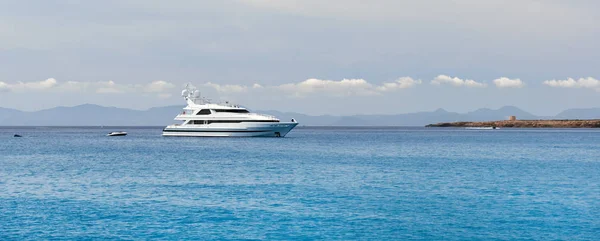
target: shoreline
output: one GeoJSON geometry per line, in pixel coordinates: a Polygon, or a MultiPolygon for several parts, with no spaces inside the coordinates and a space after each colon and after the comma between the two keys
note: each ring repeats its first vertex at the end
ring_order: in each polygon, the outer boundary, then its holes
{"type": "Polygon", "coordinates": [[[471,122],[466,121],[456,122],[444,122],[433,124],[429,124],[424,127],[487,127],[510,128],[600,128],[600,119],[590,119],[588,120],[509,120],[493,121],[471,122]]]}

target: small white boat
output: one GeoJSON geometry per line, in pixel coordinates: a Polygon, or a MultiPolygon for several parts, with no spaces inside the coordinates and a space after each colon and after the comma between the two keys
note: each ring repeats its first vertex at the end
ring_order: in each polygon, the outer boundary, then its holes
{"type": "Polygon", "coordinates": [[[487,130],[500,129],[497,127],[467,127],[464,129],[475,130],[487,130]]]}
{"type": "Polygon", "coordinates": [[[122,131],[118,131],[116,132],[111,132],[106,136],[123,136],[127,135],[127,132],[122,131]]]}

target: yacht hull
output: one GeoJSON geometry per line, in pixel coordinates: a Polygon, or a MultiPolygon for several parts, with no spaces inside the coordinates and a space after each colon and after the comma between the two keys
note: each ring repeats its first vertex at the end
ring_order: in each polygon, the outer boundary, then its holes
{"type": "Polygon", "coordinates": [[[299,123],[291,122],[284,123],[278,122],[280,123],[255,123],[233,124],[229,124],[189,125],[172,125],[168,126],[164,129],[162,134],[163,136],[198,137],[283,137],[299,123]]]}

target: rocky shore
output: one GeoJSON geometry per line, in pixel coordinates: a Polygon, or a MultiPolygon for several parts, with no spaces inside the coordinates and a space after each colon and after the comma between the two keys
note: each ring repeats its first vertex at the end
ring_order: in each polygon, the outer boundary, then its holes
{"type": "Polygon", "coordinates": [[[488,127],[511,128],[600,128],[600,119],[595,119],[593,120],[509,120],[497,121],[475,122],[446,122],[444,123],[430,124],[425,127],[488,127]]]}

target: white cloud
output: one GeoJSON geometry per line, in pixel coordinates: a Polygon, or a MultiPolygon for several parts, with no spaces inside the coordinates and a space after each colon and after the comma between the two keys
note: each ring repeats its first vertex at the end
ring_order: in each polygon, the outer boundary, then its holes
{"type": "Polygon", "coordinates": [[[154,81],[147,85],[143,87],[144,92],[151,93],[161,93],[169,90],[175,87],[175,85],[166,81],[158,80],[159,81],[154,81]]]}
{"type": "Polygon", "coordinates": [[[422,83],[422,81],[420,80],[414,80],[413,78],[409,77],[402,77],[398,79],[395,82],[385,83],[381,86],[377,87],[378,90],[383,92],[388,91],[393,91],[393,90],[409,88],[422,83]]]}
{"type": "Polygon", "coordinates": [[[303,96],[307,94],[319,92],[339,96],[364,95],[372,95],[377,94],[372,85],[363,79],[344,79],[340,81],[313,79],[308,79],[299,83],[284,84],[276,87],[278,89],[299,96],[303,96]]]}
{"type": "Polygon", "coordinates": [[[237,85],[221,85],[209,82],[207,83],[205,83],[204,86],[211,87],[218,91],[218,92],[225,93],[235,93],[246,92],[248,88],[247,86],[237,85]]]}
{"type": "Polygon", "coordinates": [[[156,94],[160,98],[167,98],[172,95],[168,92],[175,87],[175,85],[165,81],[160,80],[145,84],[118,84],[113,81],[100,82],[96,82],[92,83],[93,88],[95,89],[96,93],[114,94],[125,93],[141,93],[156,94]]]}
{"type": "Polygon", "coordinates": [[[589,77],[585,78],[581,78],[577,80],[573,79],[574,78],[569,78],[565,80],[547,80],[543,82],[544,84],[552,87],[573,88],[590,88],[598,90],[600,90],[600,80],[596,79],[592,77],[589,77]]]}
{"type": "Polygon", "coordinates": [[[431,81],[432,84],[437,85],[446,84],[450,84],[456,86],[477,87],[486,87],[486,84],[474,81],[475,80],[468,79],[464,79],[464,80],[457,77],[452,77],[445,75],[439,75],[431,81]]]}
{"type": "Polygon", "coordinates": [[[275,91],[289,95],[299,97],[305,96],[311,94],[322,94],[336,96],[357,96],[378,95],[384,92],[389,92],[401,89],[410,88],[416,85],[421,84],[422,80],[415,80],[410,77],[402,77],[393,82],[384,83],[379,86],[374,85],[363,79],[343,79],[338,81],[332,80],[325,80],[313,78],[296,83],[290,83],[272,86],[265,86],[258,84],[253,84],[251,87],[242,85],[221,85],[209,82],[203,85],[210,87],[221,93],[237,93],[246,92],[254,90],[269,91],[275,91]]]}
{"type": "Polygon", "coordinates": [[[96,93],[125,93],[128,88],[128,86],[124,85],[118,85],[113,81],[108,81],[106,82],[96,82],[95,84],[99,86],[99,87],[95,89],[96,93]]]}
{"type": "Polygon", "coordinates": [[[18,82],[14,84],[4,83],[6,82],[0,82],[0,91],[5,92],[13,92],[36,91],[42,91],[50,89],[56,87],[58,82],[53,78],[49,78],[47,79],[42,81],[32,82],[18,82]]]}
{"type": "Polygon", "coordinates": [[[156,94],[160,98],[165,98],[171,95],[168,92],[176,85],[165,81],[160,80],[145,84],[119,84],[113,81],[84,82],[74,81],[68,81],[60,84],[55,78],[50,78],[43,81],[35,82],[19,82],[12,84],[0,82],[0,92],[16,92],[35,91],[39,92],[43,91],[62,92],[79,92],[83,93],[90,92],[102,94],[136,93],[156,94]]]}
{"type": "Polygon", "coordinates": [[[0,92],[6,92],[10,91],[10,88],[8,84],[4,82],[0,81],[0,92]]]}
{"type": "Polygon", "coordinates": [[[58,85],[57,89],[63,92],[92,92],[105,94],[108,93],[124,93],[128,92],[133,89],[134,85],[120,85],[113,81],[109,80],[109,81],[86,82],[72,81],[68,81],[64,83],[58,85]]]}
{"type": "Polygon", "coordinates": [[[66,82],[61,84],[56,88],[60,90],[60,91],[67,92],[74,92],[83,91],[90,87],[90,83],[88,82],[82,82],[72,81],[68,81],[66,82]]]}
{"type": "Polygon", "coordinates": [[[510,79],[506,77],[503,77],[493,80],[494,84],[499,88],[520,88],[524,86],[524,83],[519,79],[510,79]]]}
{"type": "Polygon", "coordinates": [[[62,91],[69,92],[86,92],[91,91],[96,93],[105,94],[138,93],[142,93],[157,94],[157,97],[164,98],[171,89],[175,88],[174,84],[164,81],[160,80],[156,81],[146,84],[119,84],[111,80],[109,81],[87,82],[69,81],[59,86],[62,91]]]}
{"type": "Polygon", "coordinates": [[[4,88],[6,88],[10,90],[11,91],[19,92],[28,91],[41,91],[53,88],[57,85],[57,81],[53,78],[49,78],[47,79],[42,81],[32,82],[18,82],[14,84],[10,84],[4,83],[4,88]]]}

